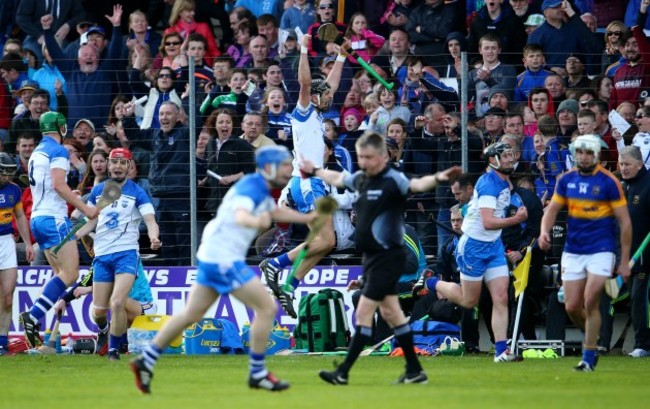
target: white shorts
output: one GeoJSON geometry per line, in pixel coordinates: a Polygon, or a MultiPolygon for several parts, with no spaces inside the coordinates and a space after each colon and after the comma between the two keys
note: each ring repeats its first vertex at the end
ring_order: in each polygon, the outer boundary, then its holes
{"type": "Polygon", "coordinates": [[[573,281],[586,279],[588,273],[595,275],[607,277],[611,277],[615,263],[616,257],[614,253],[610,252],[604,252],[592,254],[576,254],[564,252],[561,259],[562,270],[561,275],[563,281],[573,281]]]}
{"type": "Polygon", "coordinates": [[[16,242],[14,240],[12,234],[8,234],[0,237],[0,270],[4,270],[8,269],[17,268],[16,242]]]}

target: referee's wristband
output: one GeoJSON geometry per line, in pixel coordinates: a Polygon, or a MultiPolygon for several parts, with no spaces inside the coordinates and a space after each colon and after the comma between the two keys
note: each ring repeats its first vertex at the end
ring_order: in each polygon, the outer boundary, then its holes
{"type": "Polygon", "coordinates": [[[312,172],[309,173],[304,171],[301,171],[305,177],[315,177],[317,172],[317,171],[321,169],[321,167],[315,166],[314,165],[312,172]]]}

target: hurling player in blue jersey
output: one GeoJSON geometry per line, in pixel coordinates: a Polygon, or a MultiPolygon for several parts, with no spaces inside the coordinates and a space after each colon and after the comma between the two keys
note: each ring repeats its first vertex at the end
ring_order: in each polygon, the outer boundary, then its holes
{"type": "Polygon", "coordinates": [[[16,245],[13,234],[12,219],[15,217],[19,233],[25,244],[26,259],[29,263],[34,258],[34,250],[31,243],[28,222],[24,212],[21,200],[21,189],[12,181],[17,169],[17,162],[4,152],[0,152],[0,356],[7,355],[8,334],[11,324],[12,306],[14,291],[17,279],[17,266],[16,245]]]}
{"type": "Polygon", "coordinates": [[[246,263],[246,257],[249,247],[260,231],[266,231],[270,226],[272,220],[305,224],[313,221],[317,213],[303,214],[287,208],[277,207],[270,193],[272,188],[284,187],[291,177],[292,166],[290,153],[285,146],[268,146],[256,150],[257,172],[243,177],[230,189],[224,198],[215,218],[205,228],[197,254],[198,268],[196,283],[192,286],[185,310],[166,323],[140,357],[135,358],[131,363],[138,389],[144,393],[150,393],[150,385],[153,375],[153,368],[164,348],[190,325],[200,320],[221,294],[230,294],[255,311],[255,318],[250,328],[250,371],[248,383],[250,388],[277,391],[287,389],[289,384],[277,378],[265,368],[265,351],[277,310],[277,306],[256,274],[246,263]]]}
{"type": "MultiPolygon", "coordinates": [[[[93,317],[101,329],[106,320],[106,310],[110,308],[111,312],[108,358],[113,361],[120,358],[119,349],[127,329],[126,302],[135,280],[139,264],[139,225],[144,220],[153,251],[159,249],[161,244],[153,206],[147,194],[134,182],[126,177],[132,162],[132,156],[130,150],[123,148],[117,148],[110,151],[108,172],[111,180],[121,186],[122,194],[115,202],[101,210],[98,219],[91,221],[76,234],[79,239],[97,227],[94,241],[93,278],[93,317]]],[[[106,183],[100,183],[93,188],[89,195],[89,205],[95,207],[106,183]]]]}
{"type": "Polygon", "coordinates": [[[583,357],[574,370],[589,372],[594,370],[597,362],[597,343],[601,322],[599,302],[606,281],[612,274],[616,260],[617,242],[617,226],[620,233],[620,258],[617,273],[626,280],[630,277],[629,261],[632,236],[632,227],[624,192],[620,183],[615,176],[601,166],[599,160],[601,148],[600,139],[597,135],[581,135],[572,144],[576,167],[562,176],[557,183],[555,192],[542,220],[540,236],[538,242],[543,251],[551,248],[551,237],[550,232],[558,214],[563,207],[568,207],[567,226],[567,237],[561,262],[565,299],[565,308],[575,325],[584,330],[583,357]]]}
{"type": "Polygon", "coordinates": [[[457,246],[456,259],[461,273],[460,278],[461,284],[440,281],[437,277],[428,278],[425,282],[419,281],[414,288],[417,293],[424,285],[428,289],[437,292],[454,303],[466,308],[472,308],[478,304],[484,282],[490,293],[493,302],[492,319],[492,326],[495,342],[495,362],[506,362],[516,359],[507,347],[509,270],[504,246],[501,237],[502,229],[525,222],[528,216],[525,206],[520,206],[514,216],[506,217],[512,188],[509,176],[513,172],[515,159],[512,147],[508,143],[498,142],[487,147],[483,153],[489,165],[488,171],[478,179],[462,225],[463,234],[457,246]]]}
{"type": "MultiPolygon", "coordinates": [[[[298,80],[300,84],[298,103],[291,115],[291,120],[294,144],[293,174],[288,186],[289,191],[298,211],[305,213],[315,210],[315,200],[327,194],[323,181],[317,177],[302,178],[298,163],[304,158],[319,167],[323,167],[325,147],[323,118],[321,114],[329,109],[334,95],[339,85],[343,65],[346,57],[343,53],[349,43],[344,41],[335,63],[326,80],[311,78],[307,49],[312,37],[306,34],[302,40],[301,55],[299,65],[298,80]]],[[[296,269],[292,271],[282,288],[279,283],[280,274],[285,267],[290,266],[304,247],[304,243],[288,252],[272,259],[264,260],[260,265],[269,286],[285,311],[293,318],[298,318],[293,303],[295,290],[304,276],[326,255],[334,248],[336,241],[332,218],[329,218],[310,244],[308,254],[296,269]]]]}
{"type": "Polygon", "coordinates": [[[46,112],[39,118],[39,125],[43,138],[29,159],[28,170],[29,181],[33,199],[33,205],[30,223],[32,233],[42,250],[43,249],[54,274],[53,278],[47,282],[41,294],[29,311],[20,314],[19,319],[24,328],[26,340],[32,349],[42,344],[39,334],[39,321],[50,310],[67,287],[77,281],[79,274],[79,258],[76,240],[71,240],[62,247],[55,257],[49,249],[58,245],[70,231],[71,223],[68,217],[67,203],[74,206],[90,219],[96,219],[98,210],[87,205],[68,186],[66,176],[69,170],[69,153],[61,144],[67,132],[66,118],[58,112],[46,112]]]}

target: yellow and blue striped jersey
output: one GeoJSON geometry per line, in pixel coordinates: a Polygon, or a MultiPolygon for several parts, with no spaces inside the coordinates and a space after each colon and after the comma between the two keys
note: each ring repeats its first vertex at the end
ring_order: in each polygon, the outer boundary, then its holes
{"type": "Polygon", "coordinates": [[[583,175],[575,168],[562,176],[558,182],[552,200],[560,205],[566,205],[568,209],[567,226],[568,230],[565,251],[575,254],[592,254],[600,252],[616,252],[617,222],[613,212],[615,208],[626,206],[626,199],[621,185],[614,175],[602,167],[598,165],[590,175],[583,175]]]}
{"type": "Polygon", "coordinates": [[[16,210],[22,210],[21,191],[19,187],[12,183],[8,183],[0,187],[0,237],[9,234],[13,234],[12,222],[15,209],[16,210]]]}

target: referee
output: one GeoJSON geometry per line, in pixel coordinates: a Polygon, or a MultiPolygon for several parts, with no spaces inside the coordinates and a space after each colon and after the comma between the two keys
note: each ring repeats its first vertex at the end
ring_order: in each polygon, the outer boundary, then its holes
{"type": "Polygon", "coordinates": [[[366,133],[355,142],[360,170],[352,175],[321,169],[305,159],[301,164],[301,171],[306,176],[317,176],[328,184],[358,192],[359,197],[354,207],[358,215],[355,235],[356,247],[362,251],[365,285],[356,310],[357,328],[344,362],[333,371],[322,371],[318,374],[324,381],[336,385],[348,385],[348,373],[362,350],[371,340],[374,313],[379,308],[380,314],[393,330],[396,338],[403,348],[406,361],[406,372],[398,379],[398,383],[426,383],[428,379],[419,362],[413,347],[413,335],[407,319],[400,308],[396,287],[406,260],[406,251],[403,241],[406,200],[409,194],[430,191],[440,182],[446,182],[462,172],[458,166],[439,173],[409,180],[400,172],[388,165],[388,154],[384,137],[376,133],[366,133]]]}

